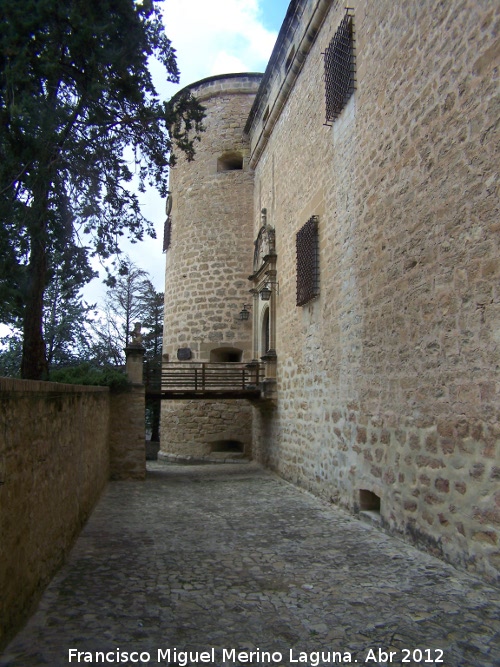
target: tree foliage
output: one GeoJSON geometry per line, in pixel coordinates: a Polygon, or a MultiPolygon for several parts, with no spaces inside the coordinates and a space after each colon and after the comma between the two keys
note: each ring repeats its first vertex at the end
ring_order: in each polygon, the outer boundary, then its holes
{"type": "Polygon", "coordinates": [[[21,361],[22,357],[22,341],[21,336],[17,333],[13,332],[12,334],[1,339],[0,340],[1,347],[0,356],[0,377],[10,377],[19,378],[20,376],[21,361]]]}
{"type": "Polygon", "coordinates": [[[83,301],[79,287],[80,279],[72,274],[70,269],[64,261],[59,261],[44,295],[43,326],[43,333],[45,342],[47,363],[49,367],[73,364],[91,356],[91,349],[92,345],[88,325],[95,311],[96,304],[88,304],[83,301]]]}
{"type": "MultiPolygon", "coordinates": [[[[49,369],[55,367],[73,365],[92,358],[94,354],[94,344],[89,326],[95,311],[95,304],[91,305],[84,302],[78,284],[79,278],[68,274],[69,268],[61,258],[44,294],[43,321],[43,334],[46,345],[46,356],[49,369]]],[[[0,340],[0,376],[20,377],[23,347],[22,340],[22,321],[16,318],[11,325],[11,334],[0,340]]]]}
{"type": "Polygon", "coordinates": [[[154,236],[154,229],[141,213],[136,193],[127,186],[136,174],[140,189],[151,183],[165,197],[167,168],[176,146],[192,159],[196,138],[202,127],[203,110],[190,95],[176,95],[173,101],[161,104],[154,88],[147,62],[153,56],[166,67],[168,81],[179,81],[175,53],[163,29],[157,0],[2,0],[3,19],[0,29],[0,252],[0,318],[7,323],[20,318],[23,323],[22,377],[38,379],[46,377],[47,367],[42,329],[44,292],[54,276],[56,257],[66,256],[81,284],[90,278],[89,257],[92,253],[106,259],[119,252],[119,241],[125,234],[138,241],[147,233],[154,236]]]}
{"type": "Polygon", "coordinates": [[[84,362],[76,366],[52,370],[50,374],[50,380],[56,382],[72,384],[107,386],[113,389],[122,389],[128,385],[128,380],[124,371],[111,367],[98,367],[94,366],[89,362],[84,362]]]}
{"type": "MultiPolygon", "coordinates": [[[[142,324],[145,329],[145,333],[143,337],[143,344],[146,349],[145,358],[145,366],[146,382],[151,379],[157,382],[161,382],[162,353],[164,310],[164,293],[152,289],[148,293],[144,302],[144,316],[142,324]]],[[[150,432],[150,440],[156,442],[160,440],[160,401],[156,398],[146,398],[146,424],[150,432]]]]}
{"type": "MultiPolygon", "coordinates": [[[[147,368],[159,370],[161,366],[161,358],[163,327],[163,293],[156,292],[149,275],[126,257],[121,264],[121,272],[113,286],[108,288],[103,311],[100,316],[96,304],[90,305],[84,302],[77,284],[64,277],[61,264],[45,293],[43,330],[46,343],[50,381],[75,382],[82,378],[82,384],[99,384],[100,373],[107,369],[124,371],[125,359],[124,348],[131,343],[132,327],[140,320],[147,368]]],[[[22,338],[20,329],[12,328],[11,334],[0,340],[0,376],[20,377],[22,350],[22,338]]]]}
{"type": "Polygon", "coordinates": [[[146,349],[145,358],[152,360],[161,358],[162,348],[164,314],[164,293],[156,291],[150,282],[143,300],[143,316],[141,322],[145,332],[143,336],[143,344],[146,349]]]}
{"type": "Polygon", "coordinates": [[[127,256],[121,262],[119,274],[108,289],[104,300],[103,317],[93,323],[92,327],[95,344],[95,350],[100,356],[100,362],[119,365],[125,361],[124,350],[131,341],[133,327],[136,322],[142,323],[149,309],[149,303],[155,291],[147,272],[139,267],[127,256]]]}

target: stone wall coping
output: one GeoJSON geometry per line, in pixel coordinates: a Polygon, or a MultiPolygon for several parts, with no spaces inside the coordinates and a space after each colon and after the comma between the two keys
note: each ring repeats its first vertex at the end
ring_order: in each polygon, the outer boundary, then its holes
{"type": "Polygon", "coordinates": [[[171,102],[185,91],[190,91],[198,100],[222,94],[233,94],[250,93],[255,95],[259,87],[263,74],[255,72],[248,72],[244,73],[238,73],[222,74],[208,77],[192,83],[179,90],[172,98],[171,102]]]}
{"type": "Polygon", "coordinates": [[[270,83],[272,78],[279,69],[279,63],[287,57],[285,51],[288,42],[289,36],[296,24],[300,8],[304,0],[292,0],[289,6],[276,40],[274,47],[262,78],[259,90],[248,118],[245,130],[247,134],[249,134],[256,118],[263,107],[263,98],[266,98],[270,91],[270,83]]]}
{"type": "Polygon", "coordinates": [[[89,385],[80,385],[32,380],[0,377],[0,392],[20,392],[54,393],[56,392],[69,394],[72,393],[98,393],[109,392],[109,387],[105,387],[89,385]]]}
{"type": "Polygon", "coordinates": [[[251,169],[255,169],[292,90],[323,23],[329,11],[337,6],[332,0],[316,0],[311,16],[306,26],[302,30],[292,62],[282,81],[279,82],[280,63],[285,59],[289,36],[297,25],[301,25],[300,13],[307,0],[293,0],[290,5],[252,107],[245,127],[244,132],[251,137],[252,150],[249,165],[251,169]],[[268,104],[270,110],[269,115],[263,125],[258,125],[262,121],[264,110],[268,104]],[[274,89],[273,78],[278,80],[278,91],[274,89]],[[252,139],[255,133],[256,139],[252,139]]]}

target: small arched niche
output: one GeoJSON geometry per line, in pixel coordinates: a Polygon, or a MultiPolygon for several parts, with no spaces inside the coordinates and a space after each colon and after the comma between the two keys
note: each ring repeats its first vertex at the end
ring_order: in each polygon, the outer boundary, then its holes
{"type": "Polygon", "coordinates": [[[211,349],[210,356],[210,362],[214,363],[241,362],[242,358],[243,351],[237,348],[223,347],[211,349]]]}
{"type": "Polygon", "coordinates": [[[231,151],[225,153],[218,158],[217,163],[217,172],[224,172],[238,170],[243,170],[243,157],[241,153],[236,151],[231,151]]]}
{"type": "Polygon", "coordinates": [[[216,441],[211,444],[211,452],[244,452],[244,446],[242,442],[238,440],[234,439],[225,439],[216,441]]]}
{"type": "Polygon", "coordinates": [[[380,513],[381,506],[380,497],[373,492],[362,488],[359,492],[359,502],[361,511],[367,511],[380,513]]]}

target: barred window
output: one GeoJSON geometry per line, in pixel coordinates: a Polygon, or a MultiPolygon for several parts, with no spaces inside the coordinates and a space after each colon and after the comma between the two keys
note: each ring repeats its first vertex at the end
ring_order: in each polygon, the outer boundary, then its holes
{"type": "Polygon", "coordinates": [[[166,217],[164,224],[163,247],[163,252],[167,251],[170,245],[171,239],[171,226],[172,228],[171,219],[171,214],[173,201],[172,194],[169,190],[165,205],[165,209],[166,217]]]}
{"type": "Polygon", "coordinates": [[[355,59],[353,29],[353,18],[350,10],[348,9],[329,45],[324,53],[324,68],[326,111],[326,125],[330,125],[338,118],[355,89],[355,59]]]}
{"type": "Polygon", "coordinates": [[[299,231],[296,236],[297,278],[297,288],[296,303],[298,307],[304,305],[319,295],[319,247],[318,224],[319,220],[318,216],[312,216],[307,222],[299,231]]]}

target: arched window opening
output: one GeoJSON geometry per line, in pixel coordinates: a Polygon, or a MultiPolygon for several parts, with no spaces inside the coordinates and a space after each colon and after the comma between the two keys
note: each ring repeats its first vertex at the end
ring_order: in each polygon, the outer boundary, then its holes
{"type": "Polygon", "coordinates": [[[219,157],[217,161],[217,172],[223,172],[237,170],[243,170],[243,157],[241,153],[237,152],[228,152],[219,157]]]}

